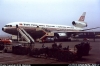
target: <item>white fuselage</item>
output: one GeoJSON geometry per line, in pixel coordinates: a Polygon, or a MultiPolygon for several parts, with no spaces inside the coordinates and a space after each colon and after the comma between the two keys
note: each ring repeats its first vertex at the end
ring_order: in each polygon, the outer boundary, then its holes
{"type": "Polygon", "coordinates": [[[13,32],[17,32],[16,27],[17,24],[18,26],[24,28],[26,30],[33,30],[37,28],[38,25],[40,28],[46,28],[47,30],[54,31],[63,31],[61,32],[66,31],[64,32],[71,31],[79,31],[84,29],[72,26],[61,25],[47,24],[38,23],[26,22],[11,22],[13,23],[9,23],[5,25],[2,29],[4,32],[11,34],[13,34],[13,32]]]}
{"type": "Polygon", "coordinates": [[[73,26],[59,25],[54,24],[56,25],[53,24],[45,24],[41,23],[29,22],[14,22],[6,24],[2,29],[4,32],[14,35],[18,35],[18,30],[17,32],[16,26],[17,24],[20,28],[21,27],[29,34],[34,38],[39,38],[39,36],[43,36],[44,34],[43,33],[45,32],[41,31],[42,32],[35,30],[39,27],[40,28],[46,28],[44,29],[51,32],[55,32],[53,33],[57,36],[59,35],[57,33],[61,32],[62,34],[66,34],[68,32],[74,32],[78,31],[83,30],[84,27],[87,27],[87,23],[85,22],[84,21],[86,12],[83,12],[83,13],[80,17],[78,21],[73,21],[72,24],[73,26]]]}

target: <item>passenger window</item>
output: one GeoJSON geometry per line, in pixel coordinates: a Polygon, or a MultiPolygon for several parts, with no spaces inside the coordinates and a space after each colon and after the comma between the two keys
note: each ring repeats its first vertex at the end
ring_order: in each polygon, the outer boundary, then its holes
{"type": "Polygon", "coordinates": [[[5,25],[5,27],[12,27],[12,25],[5,25]]]}
{"type": "Polygon", "coordinates": [[[12,25],[9,26],[12,27],[12,25]]]}

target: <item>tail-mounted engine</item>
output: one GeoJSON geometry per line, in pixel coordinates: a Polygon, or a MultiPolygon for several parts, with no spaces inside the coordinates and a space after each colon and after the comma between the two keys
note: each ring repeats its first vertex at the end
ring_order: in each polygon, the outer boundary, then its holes
{"type": "Polygon", "coordinates": [[[73,20],[72,25],[76,27],[82,27],[80,28],[87,27],[87,23],[82,21],[74,21],[73,20]]]}

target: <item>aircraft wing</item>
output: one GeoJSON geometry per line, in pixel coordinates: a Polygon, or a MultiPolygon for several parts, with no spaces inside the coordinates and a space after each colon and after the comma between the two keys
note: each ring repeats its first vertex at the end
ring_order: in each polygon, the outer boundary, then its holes
{"type": "Polygon", "coordinates": [[[56,30],[51,30],[45,29],[46,31],[55,32],[53,33],[64,32],[78,32],[90,30],[100,28],[100,27],[94,27],[96,28],[92,28],[80,30],[70,31],[58,30],[54,31],[56,30]]]}
{"type": "Polygon", "coordinates": [[[55,33],[60,32],[80,32],[78,31],[50,31],[55,33]]]}
{"type": "Polygon", "coordinates": [[[94,27],[96,28],[91,28],[82,30],[80,31],[85,31],[95,29],[100,28],[100,27],[94,27]]]}

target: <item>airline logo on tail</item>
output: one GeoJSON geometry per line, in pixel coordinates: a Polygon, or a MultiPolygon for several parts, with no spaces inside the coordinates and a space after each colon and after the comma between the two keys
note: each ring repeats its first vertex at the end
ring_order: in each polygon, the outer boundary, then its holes
{"type": "Polygon", "coordinates": [[[79,18],[79,21],[84,21],[86,13],[87,12],[83,12],[82,16],[79,18]]]}

